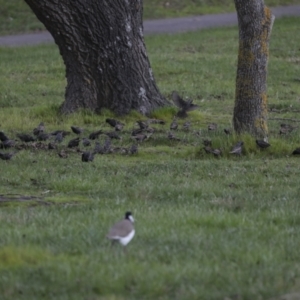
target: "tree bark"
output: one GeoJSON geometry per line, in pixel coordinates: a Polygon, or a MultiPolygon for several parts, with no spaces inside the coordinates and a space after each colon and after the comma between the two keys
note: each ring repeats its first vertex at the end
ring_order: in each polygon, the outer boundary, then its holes
{"type": "Polygon", "coordinates": [[[271,13],[270,9],[265,6],[263,0],[235,0],[235,4],[238,16],[239,36],[239,45],[238,62],[236,82],[236,91],[234,112],[233,121],[235,131],[239,134],[243,132],[248,132],[254,135],[266,138],[268,133],[267,120],[267,67],[269,52],[269,41],[272,28],[275,17],[271,13]]]}
{"type": "Polygon", "coordinates": [[[154,109],[165,105],[169,103],[160,93],[155,82],[144,42],[142,16],[142,0],[25,0],[39,19],[50,32],[58,46],[66,68],[67,85],[65,95],[65,100],[61,108],[63,113],[71,113],[83,107],[98,112],[103,108],[109,109],[119,115],[124,115],[134,109],[145,115],[149,114],[154,109]]]}

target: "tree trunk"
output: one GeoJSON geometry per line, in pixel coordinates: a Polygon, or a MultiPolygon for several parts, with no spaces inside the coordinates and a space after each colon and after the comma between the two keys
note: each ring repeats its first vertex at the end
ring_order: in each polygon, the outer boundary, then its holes
{"type": "Polygon", "coordinates": [[[119,115],[127,114],[133,109],[145,115],[150,113],[154,109],[165,105],[169,102],[161,95],[156,85],[146,51],[143,34],[142,11],[142,0],[24,0],[52,35],[58,46],[66,68],[67,85],[65,95],[65,100],[61,108],[63,113],[71,113],[80,108],[87,108],[97,112],[104,108],[110,109],[119,115]]]}
{"type": "Polygon", "coordinates": [[[266,138],[268,133],[267,120],[267,86],[266,82],[267,76],[267,67],[269,52],[269,40],[273,23],[275,18],[272,14],[269,8],[266,7],[263,0],[235,0],[235,4],[238,16],[239,36],[239,47],[238,62],[236,82],[236,91],[234,113],[233,120],[234,128],[237,133],[248,132],[252,134],[266,138]]]}

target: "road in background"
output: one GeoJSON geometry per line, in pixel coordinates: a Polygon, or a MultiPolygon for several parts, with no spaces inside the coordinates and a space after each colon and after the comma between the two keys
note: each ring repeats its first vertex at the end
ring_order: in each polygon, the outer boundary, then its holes
{"type": "MultiPolygon", "coordinates": [[[[150,34],[175,33],[193,31],[208,28],[237,25],[237,16],[235,12],[234,13],[216,14],[199,16],[195,16],[179,18],[152,20],[148,20],[144,21],[144,34],[148,35],[150,34]]],[[[47,43],[53,43],[54,41],[49,32],[44,31],[37,33],[25,34],[6,36],[0,37],[0,46],[10,46],[14,47],[16,46],[33,45],[47,43]]],[[[278,18],[285,16],[300,16],[300,5],[294,5],[290,6],[283,6],[272,8],[272,13],[278,18]]]]}

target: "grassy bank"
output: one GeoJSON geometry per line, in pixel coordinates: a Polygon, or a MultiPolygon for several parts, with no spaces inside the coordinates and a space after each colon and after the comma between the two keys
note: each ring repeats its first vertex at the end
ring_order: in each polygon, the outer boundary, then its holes
{"type": "MultiPolygon", "coordinates": [[[[60,158],[57,154],[75,134],[69,135],[57,150],[44,150],[34,145],[20,151],[8,162],[0,160],[0,289],[1,299],[234,299],[267,299],[283,294],[299,291],[300,268],[299,209],[299,159],[290,155],[293,149],[300,146],[299,129],[286,136],[279,135],[279,125],[284,122],[296,126],[300,109],[298,19],[287,18],[275,22],[271,42],[271,55],[269,65],[268,92],[270,106],[269,123],[271,148],[261,151],[250,136],[243,136],[245,147],[242,157],[233,157],[229,152],[232,146],[239,138],[234,135],[225,136],[223,129],[231,126],[233,106],[237,48],[237,30],[232,28],[218,29],[168,36],[147,37],[146,42],[155,77],[162,92],[168,97],[173,90],[190,97],[200,106],[199,110],[190,113],[191,129],[182,131],[182,120],[175,134],[181,141],[169,140],[167,136],[174,108],[155,112],[153,116],[165,119],[166,125],[154,125],[156,131],[150,139],[140,144],[138,155],[124,155],[117,153],[96,156],[92,163],[82,163],[78,152],[69,152],[67,158],[60,158]],[[126,210],[131,210],[136,218],[136,234],[125,256],[119,247],[111,248],[105,236],[110,225],[122,217],[126,210]],[[202,139],[211,139],[214,147],[222,148],[223,155],[218,159],[203,152],[202,139]],[[208,131],[207,126],[212,122],[219,124],[216,131],[208,131]]],[[[0,129],[14,139],[19,132],[30,132],[41,121],[45,122],[47,132],[57,129],[70,130],[70,126],[75,124],[85,128],[84,136],[96,129],[111,130],[104,120],[112,114],[104,111],[99,117],[85,111],[66,117],[58,115],[58,108],[63,100],[65,82],[63,64],[54,45],[12,49],[0,48],[0,102],[0,129]]],[[[133,114],[120,120],[126,124],[121,140],[112,142],[114,147],[129,147],[132,143],[130,132],[141,115],[133,114]]]]}
{"type": "MultiPolygon", "coordinates": [[[[174,1],[144,0],[144,19],[153,19],[175,17],[179,17],[191,15],[231,12],[235,10],[233,0],[187,0],[183,1],[179,0],[174,1]]],[[[4,0],[0,0],[0,35],[4,35],[44,30],[44,26],[40,23],[27,5],[24,0],[14,0],[8,1],[4,0]]],[[[298,4],[298,0],[266,0],[265,3],[269,6],[276,6],[292,4],[298,4]]]]}

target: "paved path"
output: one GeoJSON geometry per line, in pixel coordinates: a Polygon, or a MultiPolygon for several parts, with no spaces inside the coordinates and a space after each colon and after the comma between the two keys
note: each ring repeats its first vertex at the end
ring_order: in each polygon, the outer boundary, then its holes
{"type": "MultiPolygon", "coordinates": [[[[237,17],[235,11],[234,13],[218,14],[179,18],[156,20],[152,20],[144,21],[144,32],[146,35],[164,33],[174,33],[192,31],[207,28],[226,26],[232,26],[237,24],[237,17]]],[[[54,43],[53,39],[49,32],[45,31],[44,32],[0,37],[0,46],[15,46],[32,45],[44,43],[54,43]]],[[[300,16],[300,5],[293,5],[291,6],[284,6],[273,8],[271,9],[276,18],[279,18],[285,16],[300,16]]]]}

